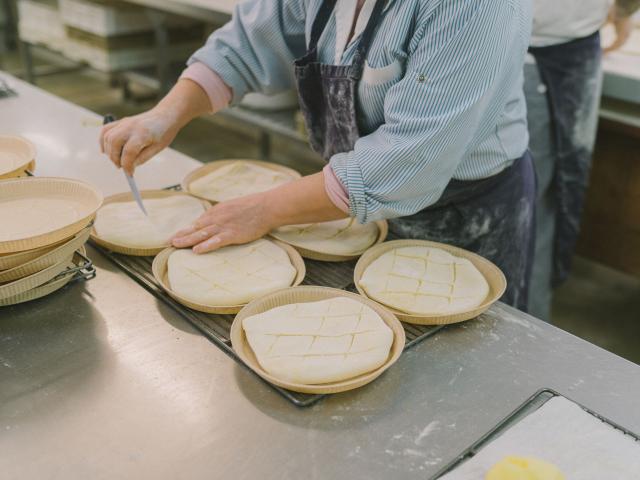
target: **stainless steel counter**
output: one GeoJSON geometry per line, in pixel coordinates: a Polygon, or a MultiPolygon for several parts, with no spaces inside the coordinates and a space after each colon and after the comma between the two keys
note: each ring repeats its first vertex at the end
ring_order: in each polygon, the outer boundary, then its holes
{"type": "MultiPolygon", "coordinates": [[[[49,297],[19,306],[0,308],[0,478],[15,479],[124,478],[187,479],[210,478],[256,479],[428,478],[538,389],[549,386],[636,432],[640,431],[640,367],[499,303],[478,320],[447,329],[410,350],[383,377],[362,389],[329,397],[307,410],[294,407],[254,375],[233,361],[96,252],[89,251],[99,270],[96,279],[77,284],[49,297]]],[[[41,153],[41,171],[90,178],[106,192],[127,188],[119,172],[98,166],[108,163],[94,152],[95,133],[72,123],[92,114],[10,79],[21,95],[18,100],[0,100],[0,132],[22,133],[33,140],[41,153]],[[92,160],[101,176],[85,165],[92,160]]],[[[170,151],[139,176],[143,185],[176,183],[195,162],[170,151]]]]}

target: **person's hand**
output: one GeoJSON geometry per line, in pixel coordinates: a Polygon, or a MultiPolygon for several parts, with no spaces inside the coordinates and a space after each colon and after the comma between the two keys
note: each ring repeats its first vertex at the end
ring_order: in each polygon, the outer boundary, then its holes
{"type": "Polygon", "coordinates": [[[102,129],[100,137],[101,149],[118,168],[122,168],[131,176],[135,168],[148,160],[165,148],[172,142],[179,130],[176,120],[162,109],[154,108],[152,110],[105,125],[102,129]]]}
{"type": "Polygon", "coordinates": [[[177,248],[193,247],[194,253],[204,253],[218,249],[228,245],[244,244],[261,238],[275,227],[264,195],[256,194],[216,204],[210,208],[195,222],[193,226],[178,232],[172,239],[172,245],[177,248]]]}
{"type": "Polygon", "coordinates": [[[603,49],[604,54],[614,51],[622,47],[629,39],[633,30],[633,24],[631,16],[624,16],[620,15],[615,5],[611,9],[609,15],[608,22],[612,24],[615,30],[616,37],[612,44],[603,49]]]}

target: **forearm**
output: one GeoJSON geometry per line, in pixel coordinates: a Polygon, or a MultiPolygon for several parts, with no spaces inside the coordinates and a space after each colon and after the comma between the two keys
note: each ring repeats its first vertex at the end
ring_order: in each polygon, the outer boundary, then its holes
{"type": "Polygon", "coordinates": [[[208,95],[198,84],[188,79],[180,79],[170,91],[153,109],[170,119],[171,123],[179,129],[183,127],[192,120],[211,111],[211,106],[208,95]]]}
{"type": "Polygon", "coordinates": [[[625,18],[630,16],[634,14],[640,7],[640,0],[616,0],[615,7],[615,13],[617,17],[621,18],[625,18]]]}
{"type": "Polygon", "coordinates": [[[326,192],[323,173],[318,173],[303,178],[262,194],[269,221],[270,227],[275,228],[285,225],[320,222],[340,219],[349,216],[333,203],[326,192]]]}

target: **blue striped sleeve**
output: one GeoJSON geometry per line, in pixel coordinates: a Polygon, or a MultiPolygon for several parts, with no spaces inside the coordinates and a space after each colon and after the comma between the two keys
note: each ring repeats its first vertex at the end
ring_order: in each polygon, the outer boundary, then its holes
{"type": "Polygon", "coordinates": [[[514,8],[510,0],[482,0],[474,1],[442,0],[417,28],[414,52],[410,52],[404,77],[389,89],[384,100],[384,123],[371,134],[363,137],[357,142],[353,151],[336,155],[330,160],[334,172],[349,192],[351,214],[363,223],[380,219],[410,215],[425,208],[437,200],[461,163],[495,129],[514,85],[519,79],[528,40],[526,12],[521,8],[514,8]]]}
{"type": "Polygon", "coordinates": [[[306,52],[305,31],[306,9],[305,0],[246,0],[236,6],[231,21],[211,35],[204,46],[195,52],[188,61],[189,65],[195,62],[201,62],[217,73],[233,91],[233,103],[239,102],[246,93],[253,92],[272,94],[294,88],[292,61],[306,52]]]}

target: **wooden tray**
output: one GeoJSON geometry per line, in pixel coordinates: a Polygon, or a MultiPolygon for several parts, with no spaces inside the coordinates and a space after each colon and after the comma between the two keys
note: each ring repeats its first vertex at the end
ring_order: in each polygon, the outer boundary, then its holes
{"type": "MultiPolygon", "coordinates": [[[[23,303],[46,296],[66,286],[74,277],[74,275],[65,275],[58,279],[51,280],[40,286],[14,296],[4,298],[0,298],[0,306],[8,306],[23,303]]],[[[77,266],[76,259],[74,258],[66,264],[63,270],[67,268],[73,268],[77,266]]],[[[80,247],[79,252],[83,255],[87,254],[84,247],[80,247]]]]}
{"type": "Polygon", "coordinates": [[[70,239],[62,244],[23,264],[11,269],[0,272],[0,284],[17,280],[26,277],[64,261],[77,250],[85,244],[89,237],[90,227],[86,228],[70,239]]]}
{"type": "Polygon", "coordinates": [[[310,394],[326,394],[337,393],[355,389],[370,383],[378,377],[394,363],[401,356],[405,343],[405,332],[400,322],[389,310],[374,302],[352,293],[332,288],[306,286],[290,288],[278,291],[250,302],[235,318],[231,328],[231,338],[233,349],[241,360],[257,374],[270,383],[292,391],[310,394]],[[287,304],[312,302],[324,300],[335,297],[346,297],[362,303],[373,309],[393,331],[394,337],[389,356],[386,362],[376,370],[344,381],[313,385],[294,383],[281,380],[264,371],[258,362],[248,342],[241,322],[246,318],[287,304]]]}
{"type": "Polygon", "coordinates": [[[367,267],[375,260],[383,254],[392,250],[405,247],[428,247],[441,249],[459,257],[467,259],[479,270],[488,282],[490,289],[490,293],[481,305],[471,310],[453,314],[418,315],[405,313],[387,306],[400,320],[409,323],[423,325],[442,325],[465,321],[476,317],[485,311],[503,295],[507,284],[505,276],[499,268],[487,259],[476,254],[460,248],[440,243],[421,240],[396,240],[383,243],[367,251],[357,263],[354,272],[354,282],[358,292],[366,298],[370,298],[360,284],[360,280],[367,267]]]}
{"type": "MultiPolygon", "coordinates": [[[[90,238],[95,243],[113,252],[133,256],[154,256],[166,249],[169,245],[155,248],[148,248],[130,247],[126,245],[113,243],[103,239],[98,236],[94,226],[91,230],[90,238]]],[[[142,199],[152,199],[165,198],[177,196],[193,196],[184,192],[161,190],[144,190],[140,192],[142,199]]],[[[135,201],[132,192],[127,192],[113,195],[105,198],[102,206],[112,203],[132,202],[135,201]]],[[[211,205],[210,203],[199,198],[206,211],[211,205]]]]}
{"type": "Polygon", "coordinates": [[[218,202],[196,194],[190,191],[190,185],[196,180],[214,171],[231,164],[238,162],[243,162],[253,164],[265,168],[289,175],[294,180],[301,178],[301,174],[293,169],[274,163],[248,159],[230,159],[228,160],[222,160],[214,161],[196,169],[188,174],[183,180],[181,184],[183,191],[203,200],[210,202],[214,204],[218,202]]]}
{"type": "Polygon", "coordinates": [[[73,236],[90,224],[102,202],[102,195],[93,187],[86,183],[72,179],[48,177],[12,179],[3,181],[0,191],[0,208],[4,200],[27,199],[34,196],[57,198],[65,197],[73,200],[82,206],[82,210],[78,215],[76,220],[69,224],[54,228],[44,233],[25,238],[18,238],[0,241],[0,254],[16,253],[51,245],[73,236]]]}
{"type": "Polygon", "coordinates": [[[35,166],[36,149],[34,145],[24,138],[17,136],[10,136],[0,135],[0,179],[6,179],[26,176],[25,170],[34,170],[35,166]],[[19,157],[20,164],[4,165],[2,159],[2,152],[8,152],[14,154],[19,157]]]}
{"type": "MultiPolygon", "coordinates": [[[[383,243],[388,234],[388,224],[386,220],[382,220],[374,222],[378,228],[378,235],[374,243],[365,250],[357,254],[351,255],[340,255],[323,253],[290,244],[299,252],[303,258],[326,262],[342,262],[357,259],[369,249],[378,244],[383,243]]],[[[270,237],[280,241],[285,241],[270,235],[270,237]]]]}
{"type": "MultiPolygon", "coordinates": [[[[218,306],[213,306],[195,303],[183,297],[171,289],[168,279],[168,269],[167,267],[169,256],[178,249],[171,247],[164,250],[159,254],[155,258],[152,265],[152,271],[155,278],[158,283],[166,292],[170,296],[178,302],[194,310],[206,313],[221,314],[234,314],[239,312],[245,305],[218,306]]],[[[292,264],[296,270],[297,274],[292,285],[294,286],[300,285],[306,274],[306,268],[303,259],[295,249],[284,243],[274,240],[268,240],[281,248],[287,253],[292,264]]]]}

